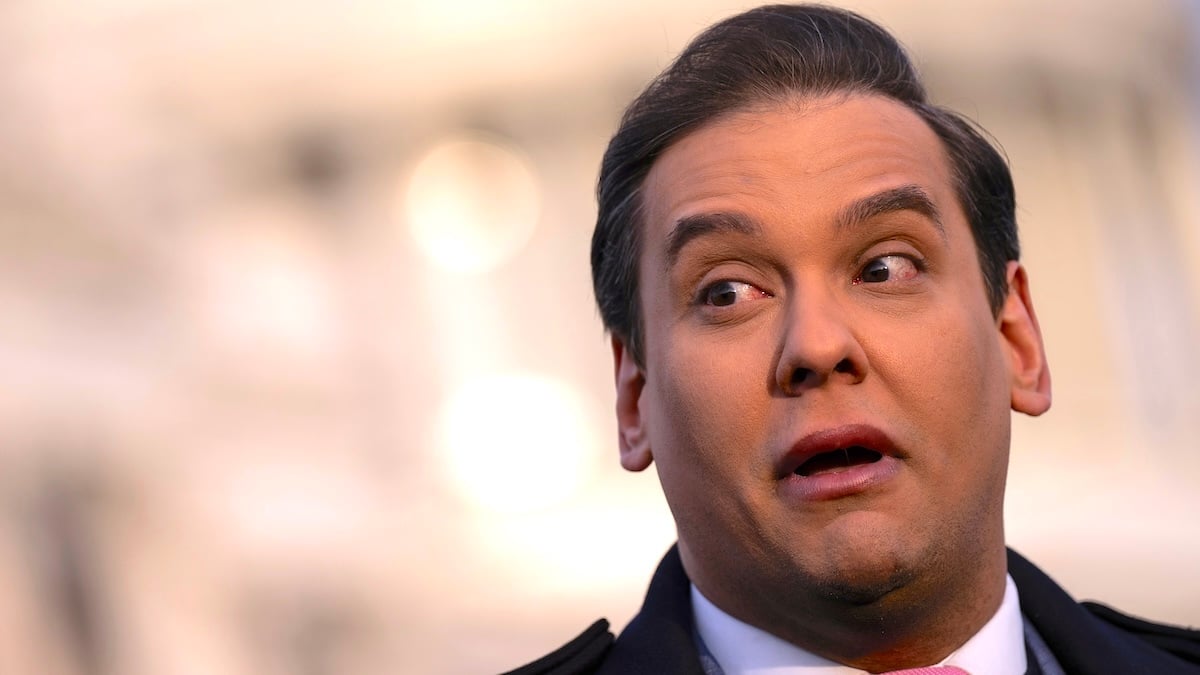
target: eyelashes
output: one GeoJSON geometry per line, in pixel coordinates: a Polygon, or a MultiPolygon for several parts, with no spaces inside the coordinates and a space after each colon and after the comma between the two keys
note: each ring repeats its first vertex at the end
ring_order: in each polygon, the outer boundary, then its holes
{"type": "Polygon", "coordinates": [[[702,288],[697,296],[697,303],[713,307],[728,307],[743,301],[760,298],[770,297],[767,292],[748,282],[729,279],[722,279],[702,288]]]}
{"type": "Polygon", "coordinates": [[[897,254],[890,254],[871,258],[852,281],[853,285],[912,281],[926,271],[925,262],[913,256],[897,254]]]}

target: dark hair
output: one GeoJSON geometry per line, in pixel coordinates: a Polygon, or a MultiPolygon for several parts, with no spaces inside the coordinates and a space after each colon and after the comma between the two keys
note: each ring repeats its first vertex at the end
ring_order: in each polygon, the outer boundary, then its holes
{"type": "Polygon", "coordinates": [[[597,188],[598,216],[592,242],[591,258],[594,290],[605,327],[624,342],[640,365],[645,365],[638,274],[642,212],[641,187],[653,163],[676,139],[723,114],[759,102],[784,101],[796,95],[820,96],[838,93],[864,93],[888,97],[905,105],[922,118],[942,141],[955,178],[957,195],[972,230],[990,304],[997,313],[1007,295],[1006,263],[1019,257],[1012,179],[1004,159],[967,118],[929,103],[916,69],[897,40],[881,27],[852,12],[819,5],[774,5],[761,7],[719,22],[698,36],[629,106],[604,155],[597,188]]]}

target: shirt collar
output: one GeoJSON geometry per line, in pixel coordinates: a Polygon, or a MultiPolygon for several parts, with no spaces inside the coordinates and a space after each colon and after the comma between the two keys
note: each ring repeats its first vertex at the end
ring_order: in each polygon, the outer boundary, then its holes
{"type": "MultiPolygon", "coordinates": [[[[715,606],[692,583],[691,592],[694,621],[699,637],[726,675],[862,675],[866,672],[820,657],[764,631],[736,619],[715,606]]],[[[975,675],[1023,675],[1026,671],[1026,655],[1018,592],[1011,577],[1007,576],[1003,600],[997,611],[981,629],[957,650],[937,665],[955,665],[975,675]]]]}

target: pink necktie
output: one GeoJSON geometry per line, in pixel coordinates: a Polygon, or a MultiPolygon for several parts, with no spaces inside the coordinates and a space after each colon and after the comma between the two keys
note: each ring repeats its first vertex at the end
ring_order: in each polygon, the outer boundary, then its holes
{"type": "Polygon", "coordinates": [[[970,675],[966,670],[953,666],[934,666],[930,667],[926,667],[893,671],[889,671],[880,675],[970,675]]]}

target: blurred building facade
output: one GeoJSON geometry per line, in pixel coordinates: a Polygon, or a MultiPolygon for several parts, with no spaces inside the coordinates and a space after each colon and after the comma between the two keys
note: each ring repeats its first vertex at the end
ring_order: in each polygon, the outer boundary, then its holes
{"type": "MultiPolygon", "coordinates": [[[[616,463],[609,355],[591,299],[588,253],[598,159],[623,107],[699,29],[748,5],[719,2],[414,2],[24,1],[0,9],[0,515],[0,672],[66,675],[167,673],[290,674],[502,671],[562,642],[601,614],[620,626],[634,613],[654,564],[674,536],[653,475],[622,474],[616,463]]],[[[926,73],[935,99],[970,114],[1001,141],[1015,172],[1025,255],[1055,377],[1055,408],[1040,420],[1015,420],[1008,538],[1077,594],[1175,623],[1200,624],[1200,589],[1190,579],[1200,564],[1200,452],[1200,354],[1200,10],[1191,2],[867,0],[850,4],[896,31],[926,73]]]]}

